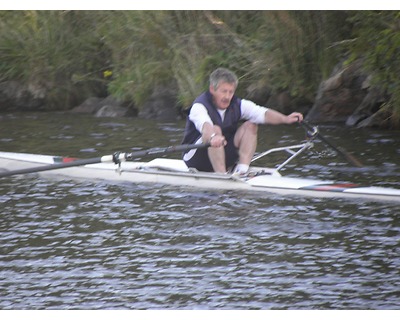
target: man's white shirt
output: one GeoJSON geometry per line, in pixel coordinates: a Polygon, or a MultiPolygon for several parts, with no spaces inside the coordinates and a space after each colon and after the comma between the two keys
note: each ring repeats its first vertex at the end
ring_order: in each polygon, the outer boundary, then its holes
{"type": "MultiPolygon", "coordinates": [[[[267,112],[268,108],[260,106],[249,100],[243,99],[242,98],[240,107],[241,111],[241,119],[248,120],[254,123],[259,124],[265,124],[265,113],[267,112]]],[[[205,123],[210,123],[208,124],[213,125],[212,121],[205,106],[200,103],[195,103],[192,107],[189,116],[189,120],[193,122],[196,128],[200,132],[202,132],[202,129],[205,123]]],[[[197,149],[192,149],[185,154],[183,158],[186,161],[190,160],[193,156],[197,149]]],[[[217,110],[221,116],[222,120],[224,120],[226,110],[221,110],[217,109],[217,110]]],[[[201,136],[194,144],[199,144],[203,143],[201,136]]]]}

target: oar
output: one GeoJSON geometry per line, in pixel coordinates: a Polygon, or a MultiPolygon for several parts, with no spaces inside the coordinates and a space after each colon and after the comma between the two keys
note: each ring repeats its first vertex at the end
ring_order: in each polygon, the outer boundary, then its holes
{"type": "MultiPolygon", "coordinates": [[[[320,139],[322,141],[331,148],[338,153],[351,164],[358,167],[363,167],[363,164],[357,159],[341,147],[338,147],[334,145],[317,131],[316,132],[316,133],[320,139]]],[[[314,132],[314,128],[308,123],[304,120],[299,123],[306,129],[314,132]]]]}
{"type": "Polygon", "coordinates": [[[113,162],[118,163],[122,161],[133,161],[137,157],[141,157],[150,155],[163,154],[187,151],[193,149],[197,149],[210,147],[209,143],[205,144],[185,144],[176,146],[172,146],[161,148],[153,148],[149,149],[126,153],[117,152],[112,155],[106,155],[101,157],[86,159],[80,159],[69,162],[64,163],[60,163],[29,168],[23,169],[4,172],[0,172],[0,178],[5,177],[22,174],[33,173],[45,171],[65,168],[99,163],[108,162],[113,162]]]}

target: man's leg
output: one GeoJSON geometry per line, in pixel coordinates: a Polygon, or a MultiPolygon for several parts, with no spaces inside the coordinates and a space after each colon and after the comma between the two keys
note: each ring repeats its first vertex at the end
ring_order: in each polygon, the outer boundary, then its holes
{"type": "Polygon", "coordinates": [[[239,168],[248,168],[240,171],[247,171],[256,150],[257,144],[257,138],[258,126],[250,121],[246,121],[246,122],[242,124],[235,134],[234,141],[235,146],[239,149],[239,162],[238,164],[239,168]]]}
{"type": "MultiPolygon", "coordinates": [[[[223,145],[222,147],[214,148],[208,148],[208,155],[211,163],[215,172],[226,173],[225,156],[225,151],[223,145]]],[[[221,135],[222,133],[221,128],[218,126],[214,126],[214,132],[221,135]]]]}

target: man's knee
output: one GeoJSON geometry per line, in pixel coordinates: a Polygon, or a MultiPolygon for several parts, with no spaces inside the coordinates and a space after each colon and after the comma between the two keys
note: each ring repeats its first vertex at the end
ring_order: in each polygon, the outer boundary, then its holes
{"type": "Polygon", "coordinates": [[[243,125],[246,131],[247,131],[252,134],[257,134],[258,130],[258,125],[252,122],[248,121],[246,121],[243,125]]]}
{"type": "Polygon", "coordinates": [[[256,141],[257,137],[258,129],[258,125],[249,121],[246,121],[241,125],[236,134],[234,140],[234,144],[236,148],[240,148],[241,147],[243,142],[248,143],[254,141],[256,141]]]}

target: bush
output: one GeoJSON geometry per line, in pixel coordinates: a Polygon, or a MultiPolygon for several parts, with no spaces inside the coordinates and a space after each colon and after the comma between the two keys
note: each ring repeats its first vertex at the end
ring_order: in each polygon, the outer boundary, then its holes
{"type": "Polygon", "coordinates": [[[94,33],[87,31],[93,29],[91,13],[82,11],[3,11],[1,15],[0,42],[1,53],[0,70],[1,80],[18,80],[28,84],[33,83],[44,88],[47,93],[47,109],[67,109],[83,99],[89,94],[101,94],[105,89],[104,82],[101,77],[102,70],[106,68],[105,63],[107,52],[103,47],[101,43],[94,33]]]}
{"type": "Polygon", "coordinates": [[[237,94],[244,97],[253,90],[259,91],[268,88],[273,92],[288,91],[292,96],[313,101],[320,82],[328,76],[336,64],[351,53],[353,58],[364,57],[366,68],[373,73],[375,80],[392,96],[387,108],[393,111],[393,120],[400,118],[400,81],[397,76],[400,70],[399,59],[400,38],[399,15],[397,11],[372,12],[364,11],[29,11],[1,11],[0,16],[0,48],[2,58],[0,62],[0,81],[17,80],[42,86],[47,90],[47,109],[68,109],[90,96],[99,96],[110,94],[122,101],[133,102],[139,109],[156,87],[165,86],[175,91],[181,107],[187,107],[199,93],[207,88],[209,73],[217,67],[225,67],[235,71],[241,80],[237,94]]]}
{"type": "Polygon", "coordinates": [[[400,72],[400,12],[396,11],[361,11],[354,14],[350,21],[354,24],[354,40],[349,48],[351,54],[350,61],[362,57],[364,62],[364,67],[372,76],[372,83],[377,86],[384,89],[390,95],[390,100],[383,106],[382,111],[387,112],[388,110],[391,115],[389,121],[394,128],[400,126],[400,80],[399,76],[400,72]]]}

